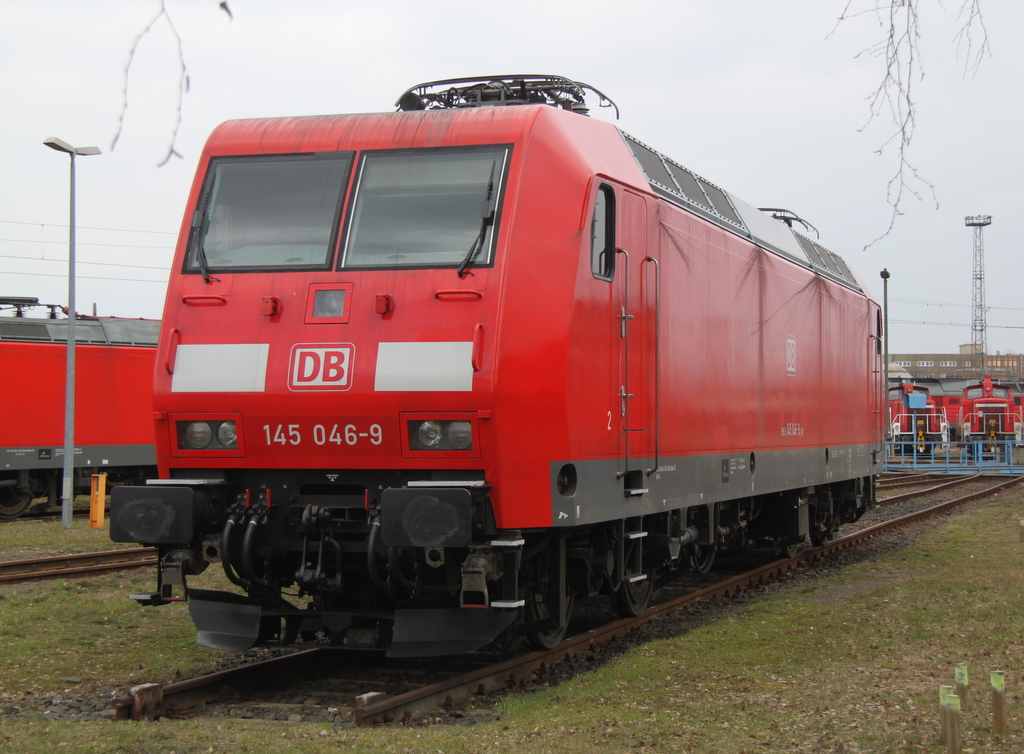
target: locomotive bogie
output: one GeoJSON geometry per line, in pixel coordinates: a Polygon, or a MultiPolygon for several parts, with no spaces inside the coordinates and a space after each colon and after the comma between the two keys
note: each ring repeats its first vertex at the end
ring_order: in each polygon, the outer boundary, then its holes
{"type": "Polygon", "coordinates": [[[117,537],[158,545],[171,568],[167,594],[182,586],[203,643],[229,649],[324,634],[347,646],[385,648],[393,655],[448,654],[525,637],[535,646],[551,646],[564,634],[575,600],[606,593],[625,615],[645,610],[655,589],[684,570],[708,571],[718,551],[789,550],[805,539],[821,541],[872,504],[882,430],[879,310],[838,257],[604,123],[546,104],[386,114],[232,122],[218,128],[207,143],[186,212],[167,298],[154,395],[161,480],[116,500],[117,537]],[[218,564],[244,595],[190,589],[184,579],[194,559],[218,564]]]}

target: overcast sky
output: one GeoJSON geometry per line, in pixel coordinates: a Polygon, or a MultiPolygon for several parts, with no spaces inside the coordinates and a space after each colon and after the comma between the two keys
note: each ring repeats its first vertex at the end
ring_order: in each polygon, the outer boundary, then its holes
{"type": "MultiPolygon", "coordinates": [[[[78,146],[99,146],[103,155],[78,158],[78,311],[159,319],[176,235],[202,144],[217,123],[235,118],[390,111],[399,93],[416,83],[451,77],[516,73],[556,74],[587,82],[613,98],[621,110],[620,127],[753,205],[789,208],[818,227],[822,243],[843,256],[882,300],[880,270],[888,268],[892,352],[948,352],[971,340],[972,236],[964,215],[992,214],[984,235],[989,352],[1024,352],[1024,301],[1018,239],[1024,237],[1021,73],[1024,69],[1024,2],[981,0],[991,51],[974,75],[965,75],[966,54],[957,44],[959,0],[922,2],[921,79],[913,82],[918,121],[909,160],[936,189],[906,201],[891,233],[865,250],[890,224],[885,186],[897,167],[895,152],[875,153],[894,129],[887,117],[869,123],[868,99],[885,73],[881,59],[860,53],[880,41],[883,31],[873,13],[836,24],[847,0],[565,0],[469,1],[230,0],[233,21],[211,0],[165,0],[179,35],[190,82],[172,159],[162,168],[177,119],[178,43],[164,19],[141,39],[128,79],[126,116],[116,148],[111,150],[124,96],[124,72],[133,43],[161,7],[155,0],[0,0],[0,296],[35,296],[48,303],[67,302],[68,157],[42,145],[52,135],[78,146]]],[[[854,8],[867,8],[874,0],[854,0],[854,8]]],[[[612,120],[611,111],[599,110],[593,116],[612,120]]]]}

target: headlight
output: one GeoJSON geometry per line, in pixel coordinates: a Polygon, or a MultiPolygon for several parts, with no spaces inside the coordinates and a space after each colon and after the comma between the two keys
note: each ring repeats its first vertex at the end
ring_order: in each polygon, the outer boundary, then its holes
{"type": "Polygon", "coordinates": [[[187,447],[195,449],[201,449],[210,444],[213,434],[209,424],[205,422],[193,422],[188,424],[185,435],[185,440],[187,447]]]}
{"type": "Polygon", "coordinates": [[[236,425],[234,421],[224,421],[217,429],[216,435],[219,443],[225,447],[235,447],[237,443],[237,436],[236,425]]]}
{"type": "Polygon", "coordinates": [[[211,420],[198,421],[177,421],[176,428],[177,446],[179,450],[230,451],[236,451],[239,445],[238,430],[236,421],[232,419],[211,420]]]}
{"type": "Polygon", "coordinates": [[[421,445],[427,448],[436,448],[440,446],[443,436],[441,423],[436,421],[425,421],[420,424],[417,433],[417,437],[421,445]]]}
{"type": "Polygon", "coordinates": [[[471,423],[467,421],[453,421],[448,425],[447,436],[449,442],[455,449],[469,449],[472,445],[472,432],[471,423]]]}
{"type": "Polygon", "coordinates": [[[473,449],[472,422],[464,420],[413,420],[408,422],[408,432],[410,449],[416,451],[467,451],[473,449]]]}

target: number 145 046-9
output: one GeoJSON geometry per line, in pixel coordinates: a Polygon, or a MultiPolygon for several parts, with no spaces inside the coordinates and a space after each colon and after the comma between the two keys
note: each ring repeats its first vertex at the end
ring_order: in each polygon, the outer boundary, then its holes
{"type": "MultiPolygon", "coordinates": [[[[341,425],[337,424],[329,425],[317,424],[312,427],[311,433],[313,442],[320,446],[330,444],[355,446],[364,440],[374,445],[380,445],[382,441],[382,427],[378,424],[372,424],[363,432],[354,424],[341,425]]],[[[271,445],[276,444],[297,446],[308,440],[309,428],[304,431],[301,424],[284,424],[272,425],[266,424],[263,428],[266,444],[271,445]]]]}

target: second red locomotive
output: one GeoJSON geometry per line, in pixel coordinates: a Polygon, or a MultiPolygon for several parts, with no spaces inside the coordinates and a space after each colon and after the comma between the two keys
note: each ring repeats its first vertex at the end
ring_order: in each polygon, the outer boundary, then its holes
{"type": "MultiPolygon", "coordinates": [[[[89,494],[92,473],[107,473],[111,484],[140,482],[157,471],[152,418],[152,374],[160,321],[106,317],[80,317],[76,322],[78,368],[76,382],[74,493],[89,494]]],[[[63,464],[65,372],[67,348],[67,319],[19,316],[0,318],[0,363],[4,367],[0,379],[0,519],[13,519],[25,512],[36,498],[47,498],[50,504],[58,502],[63,464]]],[[[19,313],[38,304],[37,299],[3,298],[0,304],[16,307],[19,313]]]]}
{"type": "Polygon", "coordinates": [[[1021,408],[1010,386],[993,382],[991,377],[986,376],[979,382],[965,387],[956,406],[957,414],[956,429],[959,439],[965,442],[982,442],[989,443],[1012,442],[1019,445],[1024,441],[1024,423],[1022,419],[1021,408]]]}
{"type": "Polygon", "coordinates": [[[134,597],[151,605],[187,598],[203,645],[232,649],[317,635],[399,656],[450,654],[521,636],[543,647],[560,640],[576,598],[608,593],[623,614],[643,611],[655,587],[686,569],[708,570],[717,552],[760,547],[782,552],[809,538],[819,543],[873,504],[884,429],[880,310],[840,257],[606,122],[585,117],[589,86],[557,77],[514,76],[435,82],[408,90],[395,113],[235,121],[220,125],[207,141],[188,202],[167,296],[154,388],[160,480],[114,491],[111,527],[115,539],[159,546],[161,561],[158,591],[134,597]],[[189,589],[186,577],[218,563],[241,593],[189,589]]]}

